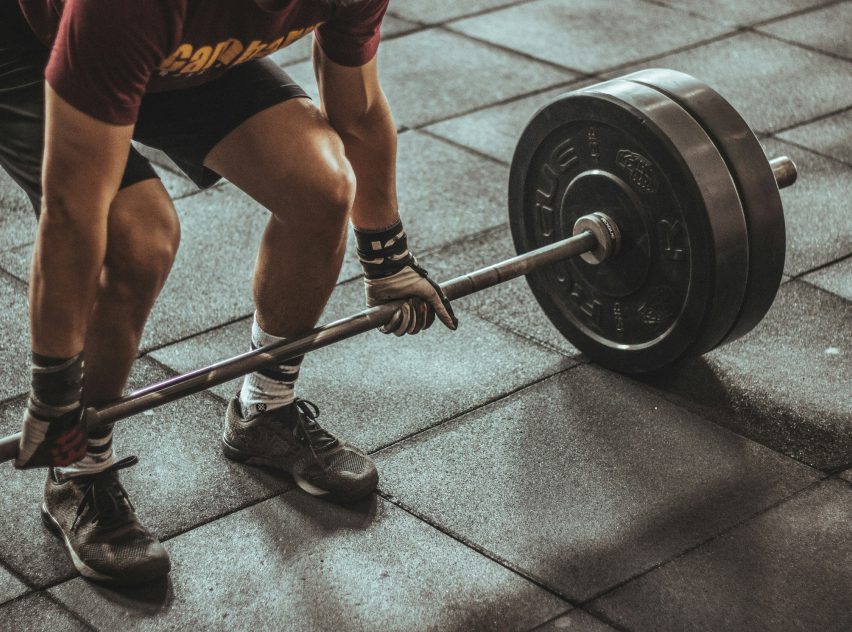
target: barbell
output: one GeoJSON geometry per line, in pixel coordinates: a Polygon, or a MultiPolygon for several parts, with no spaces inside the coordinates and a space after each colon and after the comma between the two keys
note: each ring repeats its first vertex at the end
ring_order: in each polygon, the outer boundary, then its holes
{"type": "MultiPolygon", "coordinates": [[[[544,312],[560,332],[592,361],[617,372],[634,373],[655,371],[690,356],[699,355],[746,334],[765,316],[777,293],[784,265],[785,231],[779,189],[795,183],[796,167],[786,156],[768,161],[755,135],[734,108],[709,86],[684,73],[654,68],[557,96],[534,115],[522,133],[512,160],[509,183],[509,221],[517,256],[445,282],[440,286],[451,301],[524,275],[544,312]]],[[[374,307],[314,329],[297,338],[263,347],[138,390],[85,414],[89,429],[108,424],[212,387],[262,368],[377,328],[389,322],[401,301],[374,307]]],[[[19,434],[0,439],[0,462],[12,459],[17,453],[19,434]]]]}

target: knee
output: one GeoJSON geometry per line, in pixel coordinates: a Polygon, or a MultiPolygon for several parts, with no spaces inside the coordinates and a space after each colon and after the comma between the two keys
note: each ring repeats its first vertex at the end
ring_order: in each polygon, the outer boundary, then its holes
{"type": "Polygon", "coordinates": [[[356,178],[353,170],[349,162],[343,154],[331,160],[327,160],[318,173],[315,181],[309,184],[310,188],[309,194],[314,202],[315,211],[330,225],[346,224],[355,199],[356,187],[356,178]]]}
{"type": "Polygon", "coordinates": [[[110,235],[104,267],[103,281],[105,289],[125,302],[132,305],[146,306],[153,302],[164,284],[173,264],[179,246],[180,236],[180,226],[170,202],[168,209],[142,216],[145,220],[123,228],[121,235],[110,235]]]}
{"type": "Polygon", "coordinates": [[[326,145],[323,151],[311,152],[296,175],[290,172],[282,173],[275,188],[276,194],[269,196],[273,202],[268,208],[278,220],[289,225],[298,224],[302,230],[317,231],[339,231],[347,222],[355,199],[356,181],[354,172],[344,153],[342,144],[338,141],[339,149],[332,144],[331,148],[326,145]]]}

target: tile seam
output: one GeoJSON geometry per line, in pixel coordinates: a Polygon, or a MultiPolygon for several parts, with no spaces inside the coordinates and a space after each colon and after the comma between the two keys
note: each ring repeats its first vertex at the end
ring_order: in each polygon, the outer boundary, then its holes
{"type": "Polygon", "coordinates": [[[577,608],[577,602],[557,589],[548,585],[544,580],[523,570],[496,553],[473,541],[462,534],[419,511],[410,506],[401,499],[379,488],[376,493],[387,502],[395,506],[418,520],[480,555],[552,595],[569,604],[573,608],[577,608]]]}
{"type": "Polygon", "coordinates": [[[811,482],[801,488],[786,495],[765,507],[740,519],[701,541],[683,550],[671,557],[643,570],[624,580],[607,588],[577,604],[583,608],[589,607],[592,603],[653,572],[685,557],[697,550],[733,532],[751,522],[821,485],[832,477],[824,475],[820,478],[811,482]]]}
{"type": "MultiPolygon", "coordinates": [[[[718,408],[714,406],[707,406],[686,398],[678,393],[674,393],[660,389],[649,384],[642,384],[664,400],[693,415],[705,422],[713,425],[744,440],[754,443],[780,456],[825,476],[826,471],[799,458],[785,452],[754,437],[739,432],[725,425],[711,416],[713,410],[718,408]]],[[[731,416],[727,413],[723,412],[722,416],[731,416]]]]}
{"type": "Polygon", "coordinates": [[[466,19],[474,18],[508,9],[517,6],[521,6],[539,1],[540,0],[515,0],[503,3],[494,7],[489,7],[467,14],[450,18],[433,23],[420,21],[410,17],[406,17],[397,11],[389,10],[388,14],[401,20],[427,27],[428,28],[439,26],[466,19]]]}
{"type": "Polygon", "coordinates": [[[764,36],[784,44],[826,56],[843,62],[852,63],[852,58],[847,57],[829,50],[822,49],[810,44],[790,39],[768,31],[764,31],[754,27],[749,27],[748,31],[758,35],[764,36]]]}
{"type": "Polygon", "coordinates": [[[821,4],[816,4],[812,6],[794,10],[788,13],[752,22],[747,25],[750,28],[757,28],[785,20],[799,17],[845,3],[848,0],[829,0],[821,4]]]}
{"type": "Polygon", "coordinates": [[[47,599],[63,610],[69,613],[74,618],[80,622],[93,632],[98,632],[98,628],[92,624],[81,614],[69,605],[66,604],[50,593],[46,590],[41,591],[47,599]]]}
{"type": "Polygon", "coordinates": [[[409,434],[377,447],[368,452],[372,456],[383,456],[381,453],[398,448],[404,443],[414,441],[429,440],[424,435],[440,428],[444,429],[457,423],[465,416],[502,401],[546,381],[574,370],[585,365],[578,363],[561,369],[511,390],[483,401],[449,416],[409,434]]]}

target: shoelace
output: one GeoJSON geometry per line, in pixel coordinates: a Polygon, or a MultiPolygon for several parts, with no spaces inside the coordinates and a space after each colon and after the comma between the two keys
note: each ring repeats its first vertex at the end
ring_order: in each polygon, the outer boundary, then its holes
{"type": "Polygon", "coordinates": [[[297,430],[312,452],[314,457],[319,460],[317,452],[324,452],[339,445],[338,439],[319,425],[317,418],[320,414],[317,406],[312,402],[298,398],[293,402],[299,414],[296,415],[297,423],[297,430]]]}
{"type": "Polygon", "coordinates": [[[135,511],[127,493],[118,481],[112,477],[106,478],[107,474],[131,467],[138,463],[138,458],[134,456],[128,456],[118,461],[100,473],[91,476],[81,477],[76,481],[85,488],[72,525],[74,527],[87,507],[91,507],[95,515],[92,521],[100,525],[114,516],[119,509],[122,500],[126,501],[130,509],[135,511]]]}

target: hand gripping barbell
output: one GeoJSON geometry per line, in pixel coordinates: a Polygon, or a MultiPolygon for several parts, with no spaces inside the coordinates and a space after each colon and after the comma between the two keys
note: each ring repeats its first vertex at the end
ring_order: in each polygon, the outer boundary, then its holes
{"type": "MultiPolygon", "coordinates": [[[[561,95],[535,114],[521,136],[511,166],[509,188],[510,225],[518,256],[448,281],[440,286],[451,301],[524,275],[543,310],[560,332],[590,359],[607,368],[628,373],[648,372],[668,366],[685,357],[701,354],[749,332],[767,312],[779,287],[784,260],[785,232],[779,189],[796,181],[796,166],[786,156],[768,162],[756,137],[732,106],[713,90],[691,76],[669,70],[647,70],[561,95]]],[[[378,306],[314,329],[300,337],[263,347],[142,389],[85,413],[89,429],[108,424],[212,387],[274,363],[312,351],[387,324],[402,302],[378,306]]],[[[11,460],[17,453],[19,434],[0,439],[0,461],[11,460]]]]}

